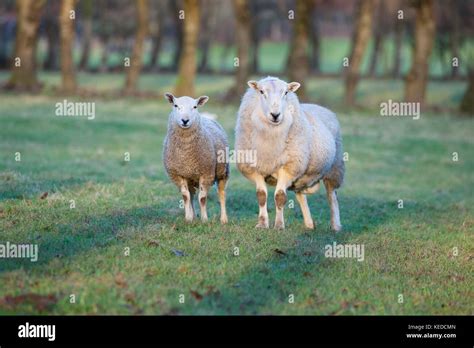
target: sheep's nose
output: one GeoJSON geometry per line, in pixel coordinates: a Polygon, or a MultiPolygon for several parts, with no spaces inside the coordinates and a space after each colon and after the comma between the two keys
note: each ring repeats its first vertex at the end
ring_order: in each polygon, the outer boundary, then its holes
{"type": "Polygon", "coordinates": [[[188,124],[189,120],[182,119],[181,121],[182,121],[183,126],[186,126],[188,124]]]}
{"type": "Polygon", "coordinates": [[[280,115],[280,113],[272,113],[274,112],[270,113],[274,120],[277,120],[280,115]]]}

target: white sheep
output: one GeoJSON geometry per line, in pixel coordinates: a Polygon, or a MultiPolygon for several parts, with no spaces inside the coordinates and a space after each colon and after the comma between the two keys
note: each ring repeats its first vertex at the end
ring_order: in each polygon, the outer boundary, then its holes
{"type": "Polygon", "coordinates": [[[218,161],[219,154],[225,152],[228,147],[227,137],[225,131],[216,121],[200,116],[198,107],[204,105],[208,100],[208,96],[202,96],[196,99],[186,96],[178,98],[167,92],[165,96],[172,105],[172,110],[169,117],[167,134],[164,143],[163,158],[165,169],[170,179],[181,191],[185,207],[185,220],[189,222],[194,219],[193,197],[198,187],[199,191],[199,200],[202,222],[208,221],[206,206],[208,190],[216,181],[221,210],[220,220],[223,224],[227,223],[225,188],[229,175],[229,164],[224,161],[218,161]]]}
{"type": "Polygon", "coordinates": [[[300,86],[297,82],[287,83],[275,77],[268,77],[258,81],[248,81],[249,88],[242,99],[237,118],[235,147],[236,151],[256,151],[257,164],[238,163],[237,166],[244,176],[256,184],[257,197],[259,205],[259,215],[257,227],[268,228],[269,224],[267,208],[267,190],[266,183],[276,187],[274,196],[276,209],[275,228],[285,228],[283,210],[287,200],[287,189],[295,191],[297,200],[300,204],[306,228],[313,229],[314,225],[305,195],[318,191],[320,179],[324,182],[331,211],[331,228],[338,232],[341,228],[336,190],[342,185],[344,174],[344,167],[340,126],[335,114],[326,108],[313,104],[300,104],[295,93],[300,86]]]}

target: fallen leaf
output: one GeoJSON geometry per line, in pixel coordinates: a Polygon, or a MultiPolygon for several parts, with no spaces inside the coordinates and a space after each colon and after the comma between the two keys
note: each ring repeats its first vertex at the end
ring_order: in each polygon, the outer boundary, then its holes
{"type": "Polygon", "coordinates": [[[124,288],[128,286],[126,281],[122,273],[118,273],[115,277],[115,284],[122,288],[124,288]]]}
{"type": "Polygon", "coordinates": [[[287,255],[285,252],[277,248],[273,250],[275,251],[274,252],[281,255],[287,255]]]}
{"type": "Polygon", "coordinates": [[[200,301],[204,298],[203,297],[200,293],[196,291],[190,290],[191,295],[198,301],[200,301]]]}
{"type": "Polygon", "coordinates": [[[147,242],[147,246],[158,246],[160,245],[158,241],[154,240],[150,240],[147,242]]]}
{"type": "Polygon", "coordinates": [[[134,303],[136,299],[136,298],[135,294],[130,292],[131,293],[126,293],[125,296],[125,300],[128,302],[134,303]]]}

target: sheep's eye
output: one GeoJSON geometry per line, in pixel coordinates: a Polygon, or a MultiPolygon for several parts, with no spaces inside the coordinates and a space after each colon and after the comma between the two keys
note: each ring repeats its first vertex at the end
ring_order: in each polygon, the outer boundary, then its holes
{"type": "Polygon", "coordinates": [[[263,90],[260,90],[260,92],[263,96],[264,93],[263,90]]]}
{"type": "Polygon", "coordinates": [[[285,94],[286,96],[288,93],[288,91],[286,91],[285,94]]]}
{"type": "Polygon", "coordinates": [[[194,109],[197,109],[197,106],[194,106],[194,109]]]}
{"type": "Polygon", "coordinates": [[[179,106],[175,104],[174,107],[178,108],[177,107],[179,106]]]}

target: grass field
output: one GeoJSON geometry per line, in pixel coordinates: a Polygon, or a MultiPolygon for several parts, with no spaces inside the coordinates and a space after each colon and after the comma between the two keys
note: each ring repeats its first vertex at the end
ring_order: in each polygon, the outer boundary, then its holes
{"type": "MultiPolygon", "coordinates": [[[[357,98],[367,107],[358,111],[347,111],[339,107],[342,90],[340,83],[334,79],[314,80],[309,81],[309,91],[314,101],[337,109],[342,126],[345,150],[349,153],[345,186],[339,191],[343,232],[335,236],[329,229],[329,211],[323,190],[309,199],[311,211],[318,224],[315,231],[305,231],[299,207],[285,209],[287,230],[255,230],[258,209],[254,189],[233,166],[228,191],[229,225],[219,225],[217,197],[214,190],[208,205],[211,221],[207,224],[185,224],[178,191],[167,179],[161,164],[161,154],[169,107],[165,100],[97,100],[95,120],[54,116],[54,104],[63,99],[52,95],[34,96],[0,95],[0,243],[38,243],[39,261],[0,259],[0,314],[318,314],[474,314],[474,173],[473,120],[446,114],[423,113],[420,120],[380,117],[377,105],[380,100],[401,97],[402,85],[400,81],[363,81],[357,98]],[[324,258],[324,245],[336,243],[356,243],[365,245],[365,260],[324,258]],[[131,162],[124,161],[124,152],[130,152],[131,162]],[[459,161],[452,161],[452,152],[458,152],[459,161]],[[21,152],[21,162],[15,161],[15,152],[21,152]],[[70,303],[70,294],[76,294],[76,303],[70,303]],[[70,200],[74,200],[76,207],[70,210],[70,200]],[[235,247],[239,247],[240,255],[234,256],[235,247]],[[294,303],[289,303],[289,295],[294,295],[294,303]],[[182,293],[186,303],[178,302],[182,293]],[[397,207],[402,198],[403,210],[397,207]]],[[[231,84],[231,79],[201,76],[198,81],[198,93],[210,94],[212,100],[202,109],[217,114],[232,142],[237,105],[220,105],[216,97],[231,84]]],[[[465,83],[430,83],[428,99],[431,104],[454,108],[460,100],[465,83]]],[[[99,88],[120,87],[121,75],[80,75],[81,85],[99,88]]],[[[141,79],[141,87],[163,92],[172,87],[174,75],[150,76],[141,79]]],[[[59,75],[41,75],[48,85],[57,83],[59,75]]],[[[274,203],[270,201],[270,219],[274,218],[274,203]]]]}

